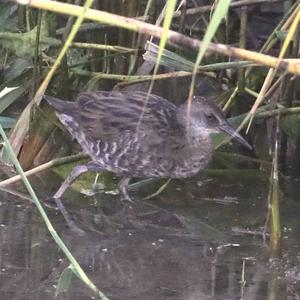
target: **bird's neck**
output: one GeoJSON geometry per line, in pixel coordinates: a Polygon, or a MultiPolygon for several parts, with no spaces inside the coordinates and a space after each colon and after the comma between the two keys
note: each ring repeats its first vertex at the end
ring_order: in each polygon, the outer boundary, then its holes
{"type": "Polygon", "coordinates": [[[213,145],[211,135],[207,133],[204,132],[200,133],[197,131],[187,131],[186,134],[186,140],[190,147],[203,148],[211,149],[213,145]]]}

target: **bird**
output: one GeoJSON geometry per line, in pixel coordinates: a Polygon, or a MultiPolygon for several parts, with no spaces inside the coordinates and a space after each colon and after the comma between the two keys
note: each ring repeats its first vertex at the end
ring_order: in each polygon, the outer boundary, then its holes
{"type": "Polygon", "coordinates": [[[87,164],[75,166],[71,172],[54,195],[53,199],[60,199],[64,193],[76,178],[87,171],[100,172],[106,170],[114,173],[121,178],[118,184],[118,188],[122,199],[131,201],[128,191],[128,185],[131,178],[155,177],[168,178],[185,178],[190,177],[207,167],[212,157],[213,149],[212,135],[216,133],[225,132],[247,148],[251,149],[250,144],[229,124],[221,110],[213,101],[201,96],[193,96],[191,102],[187,101],[178,107],[171,102],[160,96],[139,91],[93,91],[80,93],[75,101],[65,101],[49,95],[43,95],[46,100],[54,109],[59,120],[78,142],[91,159],[87,164]]]}

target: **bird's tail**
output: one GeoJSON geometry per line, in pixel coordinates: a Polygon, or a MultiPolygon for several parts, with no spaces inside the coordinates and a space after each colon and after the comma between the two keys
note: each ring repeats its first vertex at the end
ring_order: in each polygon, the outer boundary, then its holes
{"type": "Polygon", "coordinates": [[[43,97],[48,103],[49,104],[56,110],[54,111],[60,112],[62,113],[67,111],[75,105],[75,103],[73,102],[68,101],[64,101],[52,96],[44,95],[44,97],[43,97]]]}

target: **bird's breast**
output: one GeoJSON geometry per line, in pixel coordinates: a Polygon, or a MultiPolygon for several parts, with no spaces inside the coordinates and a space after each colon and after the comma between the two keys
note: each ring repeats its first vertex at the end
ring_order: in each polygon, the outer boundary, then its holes
{"type": "Polygon", "coordinates": [[[177,160],[176,166],[171,177],[176,178],[184,177],[183,178],[192,176],[196,174],[200,171],[206,168],[212,157],[213,147],[211,139],[196,139],[185,145],[180,151],[178,151],[174,158],[177,156],[176,162],[177,160]]]}

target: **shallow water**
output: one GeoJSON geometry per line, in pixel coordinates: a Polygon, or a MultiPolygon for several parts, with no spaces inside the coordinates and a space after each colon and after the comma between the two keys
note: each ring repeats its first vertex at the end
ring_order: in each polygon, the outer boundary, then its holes
{"type": "MultiPolygon", "coordinates": [[[[282,258],[271,258],[267,247],[264,243],[260,233],[265,221],[266,212],[267,184],[249,180],[226,179],[214,180],[202,176],[185,181],[173,180],[164,192],[150,201],[141,201],[142,197],[154,191],[163,182],[154,182],[140,187],[140,191],[131,193],[135,201],[130,208],[122,206],[117,196],[100,193],[90,197],[70,190],[64,195],[64,202],[70,214],[77,224],[84,232],[83,237],[72,232],[59,212],[48,206],[46,208],[53,225],[94,283],[111,299],[176,299],[180,300],[217,299],[300,299],[300,247],[299,238],[300,234],[299,217],[300,210],[296,180],[289,179],[283,199],[282,208],[284,234],[282,258]]],[[[52,239],[35,207],[28,201],[1,191],[0,230],[1,241],[0,246],[1,263],[0,284],[0,299],[53,299],[59,276],[68,263],[52,239]]],[[[95,299],[95,295],[74,276],[70,288],[58,299],[95,299]]],[[[48,184],[59,180],[50,174],[32,180],[41,200],[54,193],[55,187],[48,184]]]]}

